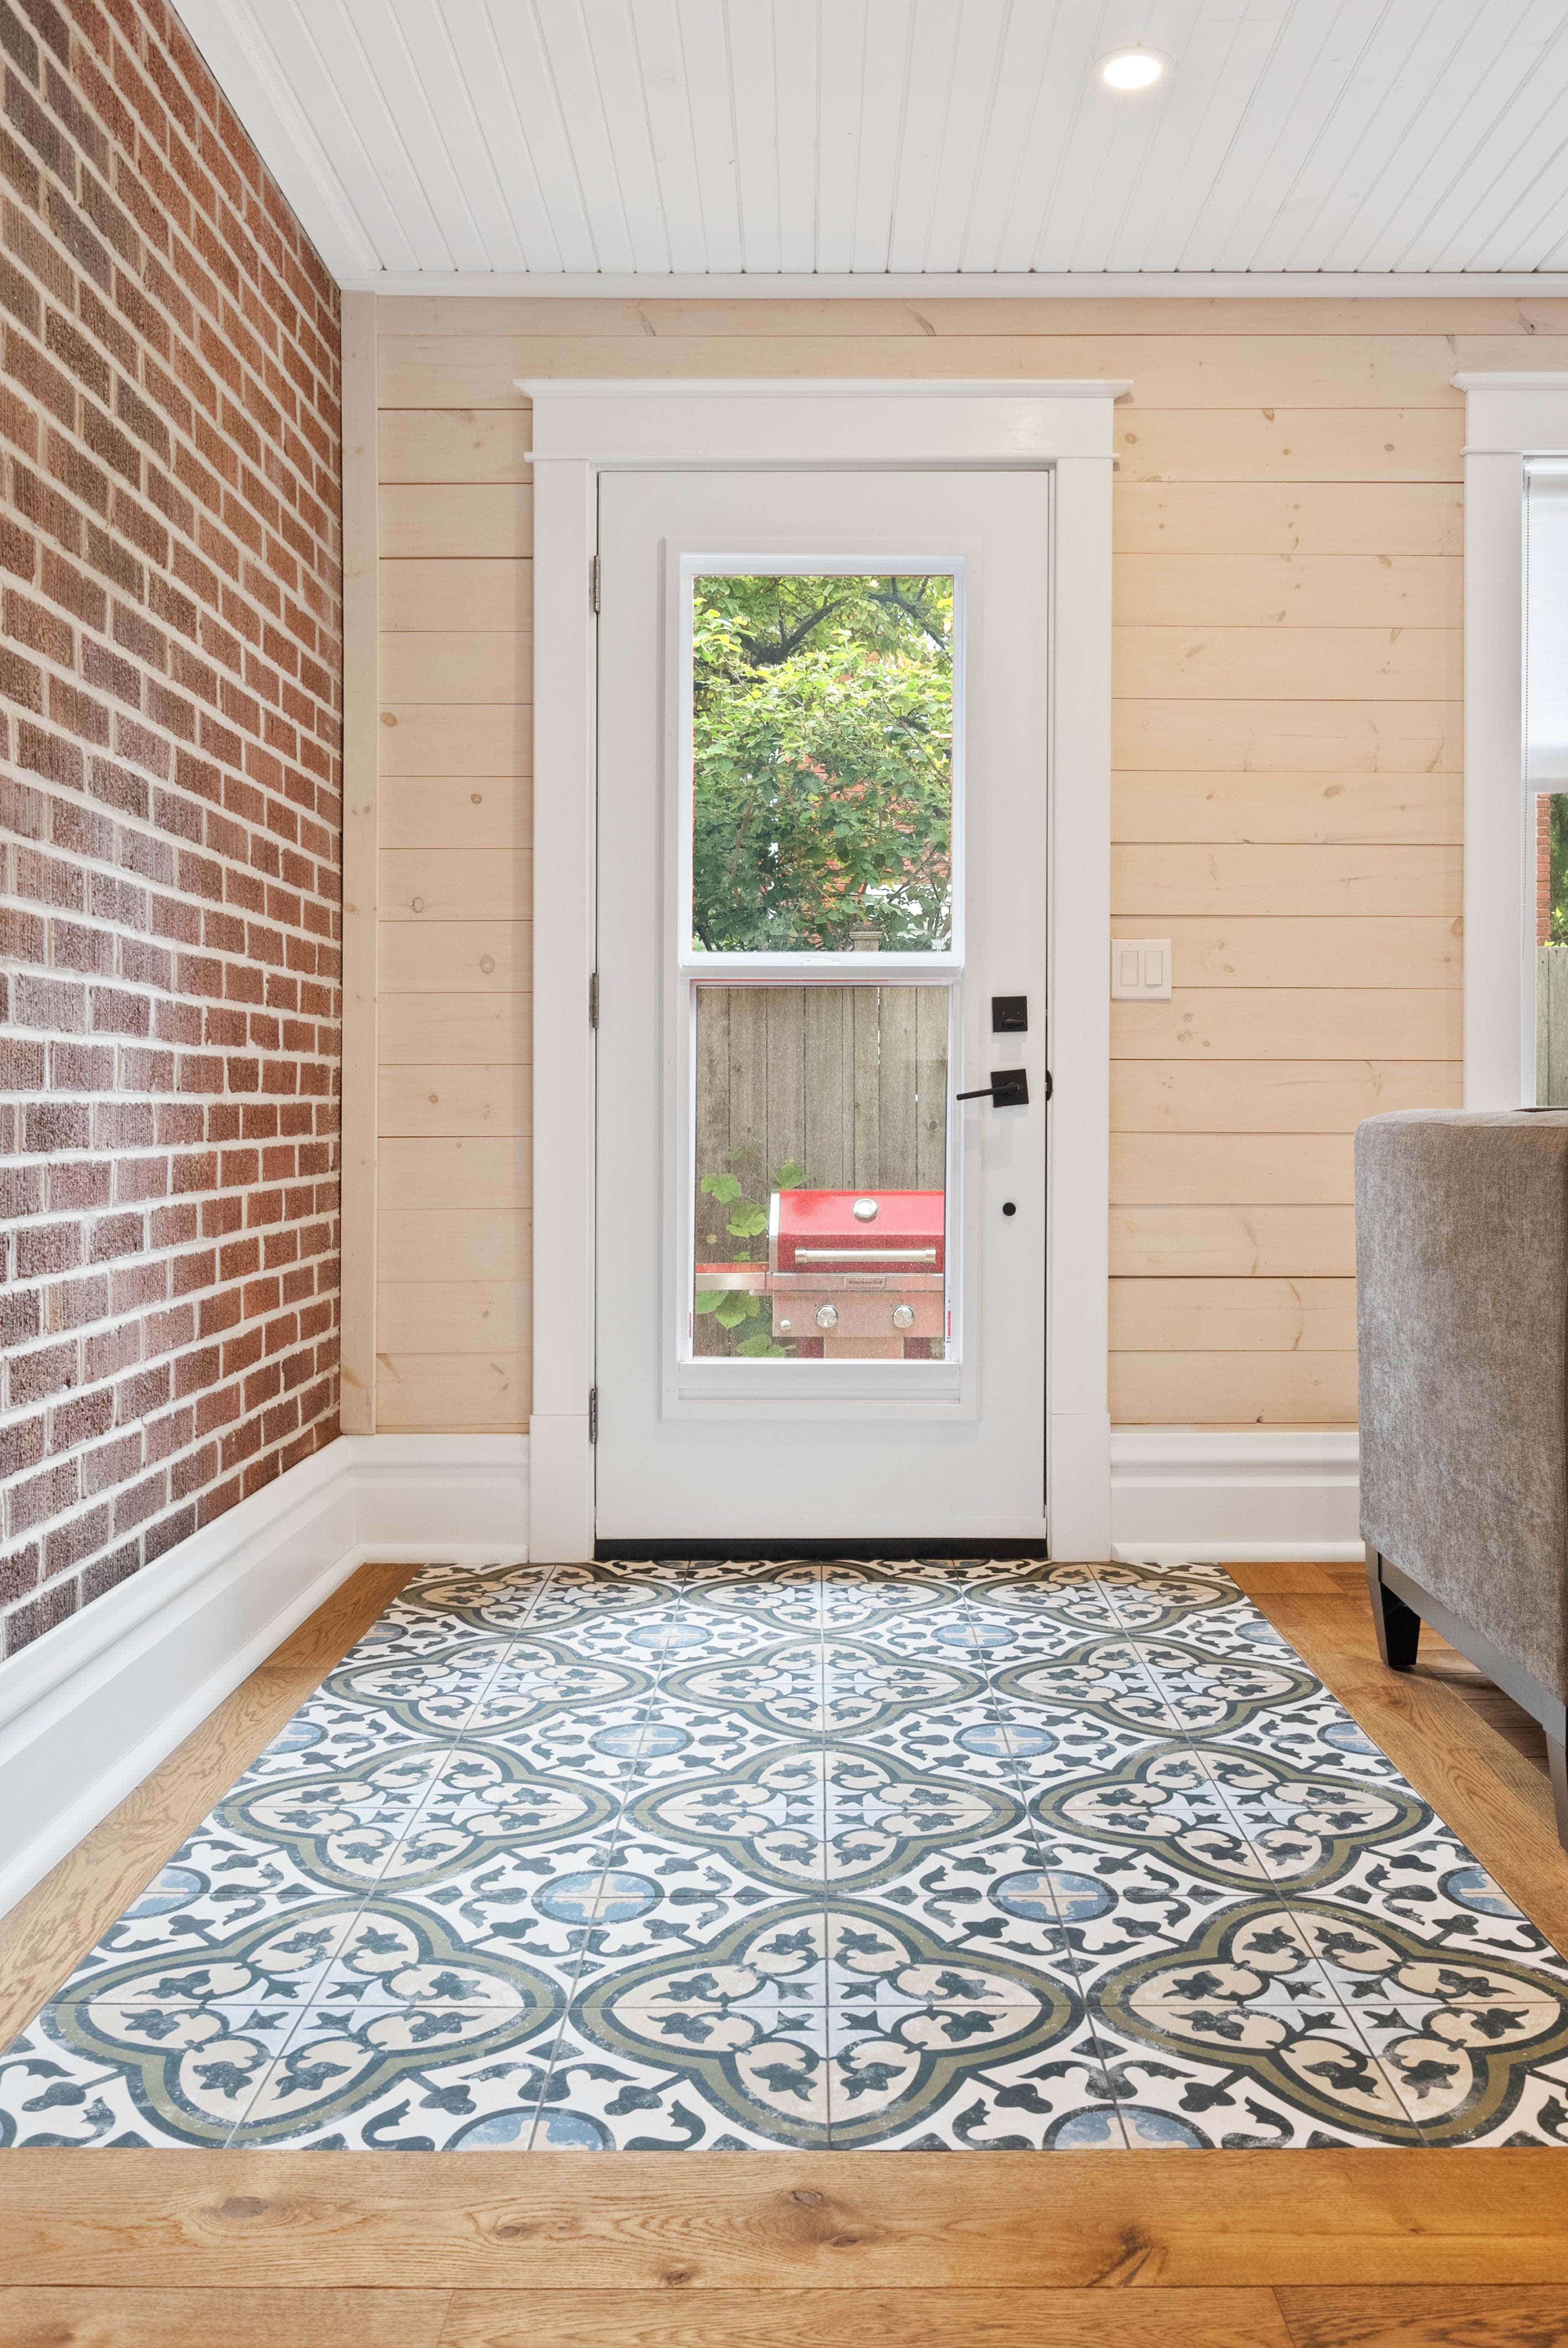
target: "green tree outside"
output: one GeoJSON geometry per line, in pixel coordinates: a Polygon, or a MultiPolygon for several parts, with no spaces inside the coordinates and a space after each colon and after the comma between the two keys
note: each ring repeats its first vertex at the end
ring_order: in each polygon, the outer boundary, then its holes
{"type": "Polygon", "coordinates": [[[693,945],[703,951],[842,952],[871,942],[887,950],[938,951],[950,942],[954,582],[950,576],[702,576],[693,582],[693,945]]]}

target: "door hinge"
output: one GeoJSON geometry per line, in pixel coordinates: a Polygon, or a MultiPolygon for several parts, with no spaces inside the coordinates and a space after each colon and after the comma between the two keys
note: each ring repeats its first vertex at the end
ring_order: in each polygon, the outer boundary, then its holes
{"type": "Polygon", "coordinates": [[[590,974],[589,988],[589,1018],[590,1029],[597,1030],[599,1019],[600,979],[597,971],[590,974]]]}
{"type": "Polygon", "coordinates": [[[597,551],[590,560],[590,601],[592,612],[598,615],[600,606],[600,559],[597,551]]]}
{"type": "Polygon", "coordinates": [[[597,1444],[599,1409],[597,1385],[592,1385],[589,1394],[588,1424],[589,1440],[591,1446],[597,1444]]]}

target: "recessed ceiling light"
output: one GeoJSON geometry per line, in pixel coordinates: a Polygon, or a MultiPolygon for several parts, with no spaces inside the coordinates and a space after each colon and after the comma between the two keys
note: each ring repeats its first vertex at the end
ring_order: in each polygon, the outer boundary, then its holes
{"type": "Polygon", "coordinates": [[[1122,92],[1141,91],[1151,88],[1161,79],[1166,69],[1166,60],[1157,53],[1147,49],[1129,49],[1111,54],[1101,61],[1100,70],[1102,80],[1112,89],[1122,92]]]}

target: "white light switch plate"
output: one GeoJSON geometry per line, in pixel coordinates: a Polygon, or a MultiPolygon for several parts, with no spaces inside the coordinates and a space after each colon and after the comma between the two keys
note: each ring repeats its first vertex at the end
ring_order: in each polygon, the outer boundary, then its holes
{"type": "Polygon", "coordinates": [[[1112,995],[1114,1000],[1139,1001],[1169,1001],[1172,994],[1172,947],[1170,939],[1113,939],[1112,942],[1112,995]]]}

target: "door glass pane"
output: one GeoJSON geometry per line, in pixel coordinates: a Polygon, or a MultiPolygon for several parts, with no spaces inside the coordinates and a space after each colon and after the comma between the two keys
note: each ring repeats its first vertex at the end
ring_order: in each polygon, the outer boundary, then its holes
{"type": "Polygon", "coordinates": [[[692,949],[700,952],[946,951],[951,943],[955,579],[950,573],[859,575],[706,574],[692,580],[692,708],[693,757],[692,949]]]}
{"type": "Polygon", "coordinates": [[[940,1360],[948,1355],[946,1191],[948,989],[936,986],[725,986],[698,983],[695,993],[696,1123],[692,1351],[697,1358],[940,1360]]]}
{"type": "Polygon", "coordinates": [[[1535,798],[1534,888],[1532,908],[1536,945],[1536,1106],[1568,1107],[1568,793],[1541,793],[1535,798]]]}

